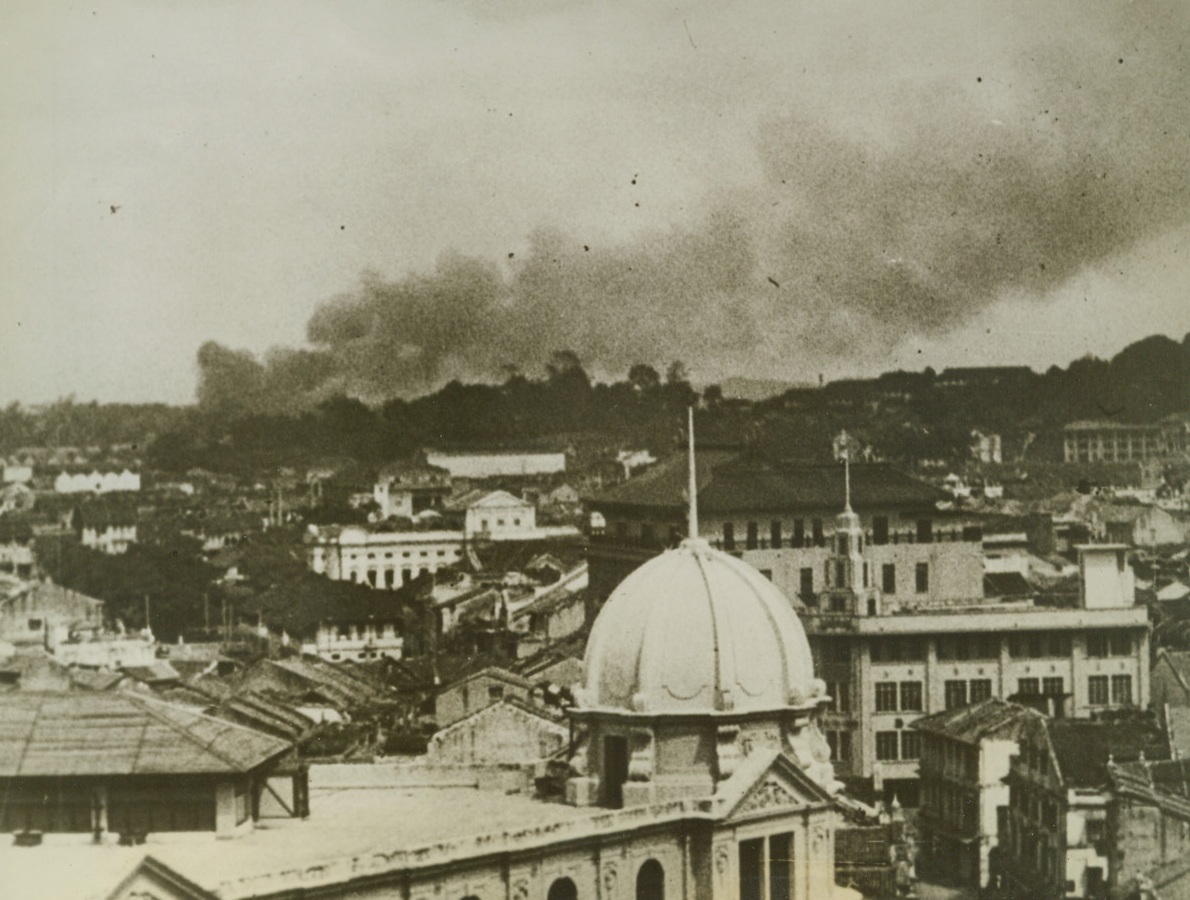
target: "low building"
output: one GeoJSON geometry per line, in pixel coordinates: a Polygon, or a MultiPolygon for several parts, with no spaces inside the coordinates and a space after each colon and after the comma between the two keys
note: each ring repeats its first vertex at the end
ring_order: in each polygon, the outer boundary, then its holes
{"type": "Polygon", "coordinates": [[[381,469],[373,489],[373,500],[378,505],[380,519],[395,517],[411,519],[429,510],[442,511],[444,502],[451,492],[451,473],[442,467],[414,462],[401,462],[388,465],[381,469]]]}
{"type": "Polygon", "coordinates": [[[977,887],[988,886],[991,876],[990,862],[1009,806],[1009,788],[1003,781],[1018,750],[1017,738],[1024,722],[1041,718],[1040,712],[991,697],[972,706],[939,712],[916,720],[911,727],[920,734],[921,750],[919,763],[921,804],[917,819],[920,849],[919,872],[928,873],[932,878],[977,887]]]}
{"type": "Polygon", "coordinates": [[[1128,839],[1121,829],[1132,816],[1122,816],[1112,789],[1112,764],[1169,756],[1164,735],[1135,718],[1107,721],[1041,718],[1026,722],[1019,735],[1020,752],[1012,761],[1008,775],[1009,807],[999,841],[1002,885],[1010,896],[1085,898],[1106,898],[1108,889],[1119,884],[1120,862],[1128,856],[1128,839]]]}
{"type": "Polygon", "coordinates": [[[1160,647],[1156,652],[1151,673],[1151,704],[1154,710],[1161,710],[1168,707],[1190,708],[1190,651],[1176,651],[1160,647]]]}
{"type": "Polygon", "coordinates": [[[1158,506],[1114,504],[1103,506],[1094,513],[1096,529],[1103,539],[1136,547],[1153,548],[1182,544],[1187,540],[1187,530],[1185,524],[1170,512],[1158,506]]]}
{"type": "Polygon", "coordinates": [[[531,761],[553,757],[568,745],[569,728],[565,721],[543,708],[513,697],[505,697],[501,701],[479,709],[441,729],[432,736],[427,751],[427,760],[434,764],[481,766],[523,765],[531,761]]]}
{"type": "Polygon", "coordinates": [[[465,534],[468,539],[497,540],[521,540],[537,537],[536,510],[533,504],[520,499],[505,491],[495,491],[485,495],[468,506],[465,515],[465,534]]]}
{"type": "Polygon", "coordinates": [[[351,622],[343,620],[335,623],[321,623],[312,642],[303,645],[302,651],[331,662],[348,661],[365,662],[383,659],[400,660],[402,656],[404,641],[396,621],[382,622],[373,621],[351,622]]]}
{"type": "Polygon", "coordinates": [[[288,742],[157,699],[130,692],[71,692],[43,693],[19,691],[0,695],[0,797],[0,833],[75,834],[83,840],[143,840],[146,833],[209,832],[226,837],[251,831],[267,781],[293,746],[288,742]]]}
{"type": "Polygon", "coordinates": [[[512,699],[527,703],[532,699],[533,684],[526,679],[509,671],[495,667],[489,667],[472,674],[445,688],[435,697],[435,719],[439,728],[445,728],[491,705],[512,699]]]}
{"type": "Polygon", "coordinates": [[[72,625],[81,625],[97,628],[102,626],[104,605],[102,601],[48,582],[31,582],[21,586],[19,590],[0,597],[0,639],[18,645],[48,645],[53,635],[55,641],[72,625]]]}
{"type": "Polygon", "coordinates": [[[308,567],[312,571],[335,580],[355,582],[377,588],[395,589],[404,586],[421,575],[435,573],[443,567],[457,564],[463,557],[464,535],[462,531],[419,529],[374,531],[361,526],[311,526],[305,537],[308,567]]]}
{"type": "Polygon", "coordinates": [[[425,456],[427,464],[447,470],[453,478],[479,479],[507,477],[538,476],[560,474],[566,471],[566,454],[561,452],[521,451],[445,451],[427,450],[425,456]]]}
{"type": "Polygon", "coordinates": [[[97,502],[85,503],[75,508],[71,516],[71,525],[82,546],[110,555],[124,554],[138,539],[138,515],[135,507],[128,504],[97,502]]]}
{"type": "Polygon", "coordinates": [[[22,579],[28,579],[33,577],[35,566],[33,543],[34,534],[32,526],[27,520],[8,517],[0,517],[0,572],[8,573],[22,579]]]}
{"type": "Polygon", "coordinates": [[[76,494],[85,493],[102,494],[120,492],[135,492],[141,490],[141,474],[128,468],[108,469],[87,466],[79,468],[67,468],[59,472],[54,479],[54,491],[59,494],[76,494]]]}

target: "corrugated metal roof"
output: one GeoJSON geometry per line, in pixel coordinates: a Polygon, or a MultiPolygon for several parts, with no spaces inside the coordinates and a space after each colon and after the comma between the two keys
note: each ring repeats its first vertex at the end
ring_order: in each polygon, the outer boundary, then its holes
{"type": "Polygon", "coordinates": [[[291,744],[265,734],[153,698],[121,693],[27,693],[0,695],[0,777],[219,773],[248,771],[291,749],[291,744]]]}

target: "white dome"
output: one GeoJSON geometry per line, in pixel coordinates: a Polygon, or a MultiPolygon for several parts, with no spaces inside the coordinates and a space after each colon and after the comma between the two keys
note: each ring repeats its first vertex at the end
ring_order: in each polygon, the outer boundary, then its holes
{"type": "Polygon", "coordinates": [[[766,710],[803,705],[824,693],[823,683],[815,681],[809,645],[800,622],[783,594],[754,568],[700,540],[689,540],[638,568],[617,587],[595,621],[586,651],[586,682],[579,706],[650,713],[766,710]]]}

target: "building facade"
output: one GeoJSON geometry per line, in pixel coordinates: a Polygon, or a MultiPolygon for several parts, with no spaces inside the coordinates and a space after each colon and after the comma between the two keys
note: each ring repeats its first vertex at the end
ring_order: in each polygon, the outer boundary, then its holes
{"type": "Polygon", "coordinates": [[[1182,414],[1169,416],[1157,423],[1128,423],[1113,421],[1078,421],[1064,426],[1064,460],[1068,463],[1142,461],[1183,457],[1190,451],[1190,416],[1182,414]]]}
{"type": "Polygon", "coordinates": [[[308,569],[336,580],[365,584],[375,588],[396,589],[422,575],[436,573],[440,568],[458,563],[463,556],[464,534],[458,531],[415,529],[404,531],[373,531],[360,526],[309,526],[305,539],[308,569]]]}
{"type": "Polygon", "coordinates": [[[453,452],[428,450],[425,458],[429,465],[447,470],[453,478],[486,479],[484,478],[547,475],[563,473],[566,468],[566,455],[561,452],[504,452],[500,451],[482,452],[453,452]]]}

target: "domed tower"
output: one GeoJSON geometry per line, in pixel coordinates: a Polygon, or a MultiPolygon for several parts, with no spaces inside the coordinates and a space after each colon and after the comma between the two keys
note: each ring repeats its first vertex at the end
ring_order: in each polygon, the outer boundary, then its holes
{"type": "Polygon", "coordinates": [[[782,751],[824,787],[836,787],[828,747],[814,721],[820,706],[827,701],[824,683],[815,678],[808,640],[789,600],[757,570],[697,538],[697,514],[691,482],[691,537],[637,569],[614,591],[594,622],[585,657],[585,682],[570,713],[577,734],[567,791],[571,803],[614,807],[712,795],[718,782],[728,777],[751,751],[764,748],[782,751]]]}
{"type": "Polygon", "coordinates": [[[880,611],[880,594],[871,584],[871,573],[865,553],[865,538],[860,519],[851,507],[849,454],[845,452],[843,459],[845,474],[844,509],[836,518],[829,556],[825,564],[825,588],[821,595],[823,611],[856,615],[877,615],[880,611]]]}

